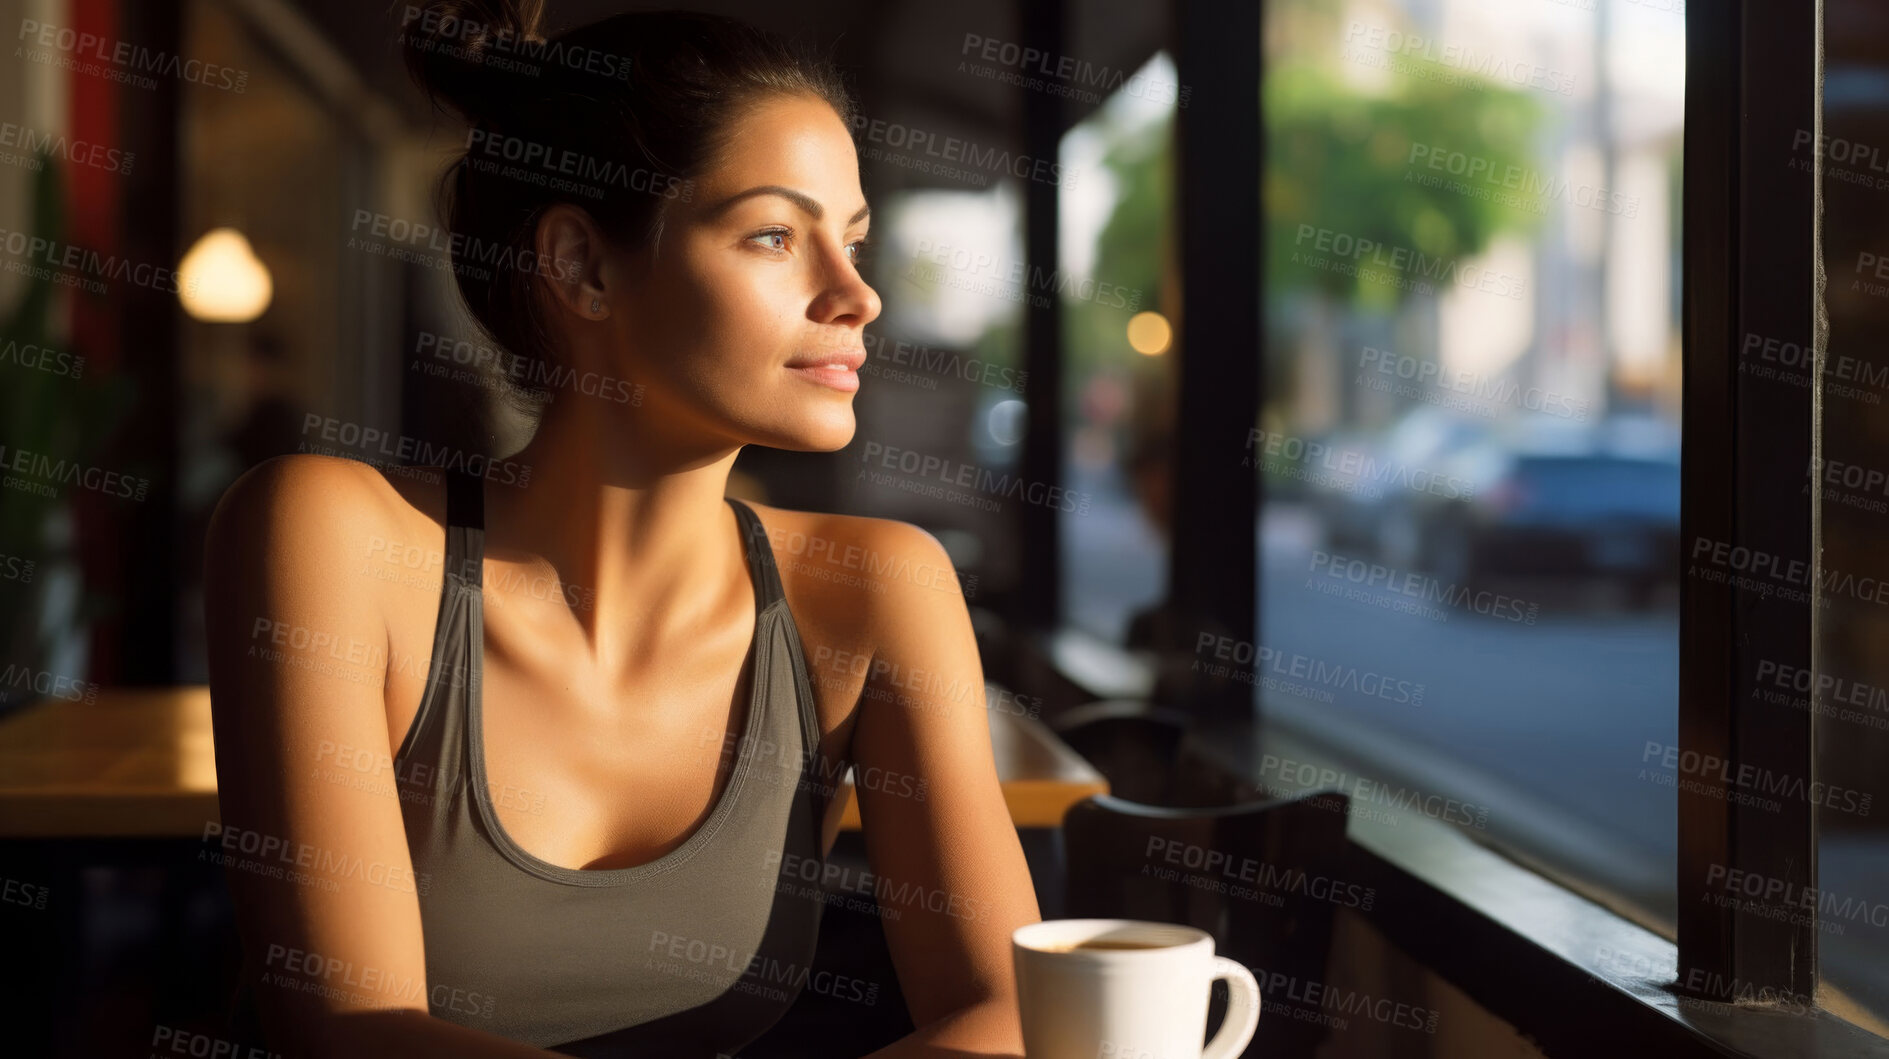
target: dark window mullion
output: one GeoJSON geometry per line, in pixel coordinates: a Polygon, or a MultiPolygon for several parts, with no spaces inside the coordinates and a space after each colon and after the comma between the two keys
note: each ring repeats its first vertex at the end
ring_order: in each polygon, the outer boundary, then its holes
{"type": "Polygon", "coordinates": [[[1684,181],[1684,367],[1679,767],[1669,773],[1692,789],[1679,789],[1679,992],[1722,1001],[1764,989],[1806,998],[1815,991],[1815,911],[1794,924],[1739,910],[1727,881],[1740,871],[1798,889],[1814,887],[1816,850],[1812,712],[1776,707],[1753,697],[1759,663],[1810,668],[1812,606],[1779,596],[1782,589],[1811,590],[1811,497],[1805,489],[1812,444],[1811,390],[1743,383],[1737,368],[1746,336],[1812,345],[1815,205],[1811,178],[1788,164],[1796,132],[1815,128],[1816,5],[1728,2],[1689,8],[1684,181]],[[1740,574],[1772,589],[1768,594],[1732,585],[1740,574]],[[1739,802],[1763,798],[1777,808],[1739,802]]]}
{"type": "MultiPolygon", "coordinates": [[[[1260,511],[1259,475],[1243,463],[1249,431],[1257,424],[1261,397],[1262,216],[1260,194],[1263,143],[1260,102],[1262,5],[1221,0],[1179,0],[1173,5],[1178,82],[1188,87],[1190,101],[1176,113],[1175,218],[1182,305],[1176,328],[1176,426],[1171,457],[1172,501],[1168,604],[1171,620],[1168,672],[1188,674],[1198,635],[1211,634],[1258,644],[1256,524],[1260,511]]],[[[1224,719],[1251,720],[1255,708],[1252,685],[1238,681],[1201,679],[1194,687],[1172,689],[1180,704],[1224,719]]]]}

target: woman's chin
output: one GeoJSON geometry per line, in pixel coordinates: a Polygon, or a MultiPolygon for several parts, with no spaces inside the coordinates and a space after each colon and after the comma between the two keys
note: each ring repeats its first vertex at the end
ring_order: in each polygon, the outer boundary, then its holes
{"type": "Polygon", "coordinates": [[[849,413],[847,423],[841,428],[824,431],[808,447],[809,451],[832,452],[844,449],[851,443],[856,433],[856,424],[849,413]]]}
{"type": "Polygon", "coordinates": [[[846,448],[852,441],[857,431],[857,422],[849,403],[848,404],[836,409],[811,412],[789,428],[781,432],[785,437],[777,447],[798,451],[815,452],[831,452],[846,448]]]}

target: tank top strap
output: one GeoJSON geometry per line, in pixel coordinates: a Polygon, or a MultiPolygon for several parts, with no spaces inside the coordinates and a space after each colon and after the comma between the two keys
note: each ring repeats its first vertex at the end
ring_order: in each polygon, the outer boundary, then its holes
{"type": "Polygon", "coordinates": [[[463,795],[471,755],[467,735],[472,697],[478,693],[482,660],[483,478],[448,468],[444,477],[446,496],[445,531],[437,616],[420,704],[395,757],[403,813],[408,817],[410,843],[416,834],[442,842],[452,829],[456,803],[463,795]]]}
{"type": "Polygon", "coordinates": [[[741,527],[746,555],[752,579],[755,586],[757,613],[763,611],[770,605],[784,598],[784,592],[765,527],[759,518],[746,503],[734,497],[725,497],[726,501],[735,509],[741,527]]]}
{"type": "Polygon", "coordinates": [[[444,569],[475,588],[482,587],[484,516],[484,478],[459,469],[452,469],[447,472],[447,512],[444,569]]]}

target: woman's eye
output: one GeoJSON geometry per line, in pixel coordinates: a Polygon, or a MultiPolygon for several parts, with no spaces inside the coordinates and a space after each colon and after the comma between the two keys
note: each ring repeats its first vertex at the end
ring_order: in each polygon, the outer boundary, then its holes
{"type": "Polygon", "coordinates": [[[850,258],[855,264],[862,261],[869,246],[869,239],[862,238],[848,245],[850,253],[850,258]]]}
{"type": "Polygon", "coordinates": [[[779,244],[764,244],[768,249],[778,251],[785,250],[787,241],[791,233],[783,229],[772,229],[750,237],[751,241],[758,240],[780,240],[779,244]]]}

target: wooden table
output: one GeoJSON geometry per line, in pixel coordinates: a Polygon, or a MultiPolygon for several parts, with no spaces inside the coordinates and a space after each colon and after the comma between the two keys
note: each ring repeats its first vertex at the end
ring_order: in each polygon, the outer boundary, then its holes
{"type": "MultiPolygon", "coordinates": [[[[200,837],[207,823],[219,820],[209,692],[206,685],[145,690],[103,690],[91,704],[48,699],[0,721],[0,839],[69,838],[200,837]]],[[[1041,722],[999,710],[989,710],[992,744],[1005,799],[1019,828],[1056,828],[1070,805],[1108,790],[1107,782],[1041,722]]],[[[849,772],[842,829],[859,829],[859,815],[849,772]]]]}
{"type": "MultiPolygon", "coordinates": [[[[1109,793],[1108,781],[1043,723],[1032,718],[998,710],[987,710],[997,771],[1012,820],[1020,828],[1059,828],[1066,810],[1089,795],[1109,793]]],[[[841,830],[859,830],[861,823],[851,769],[840,782],[844,802],[841,830]]]]}

